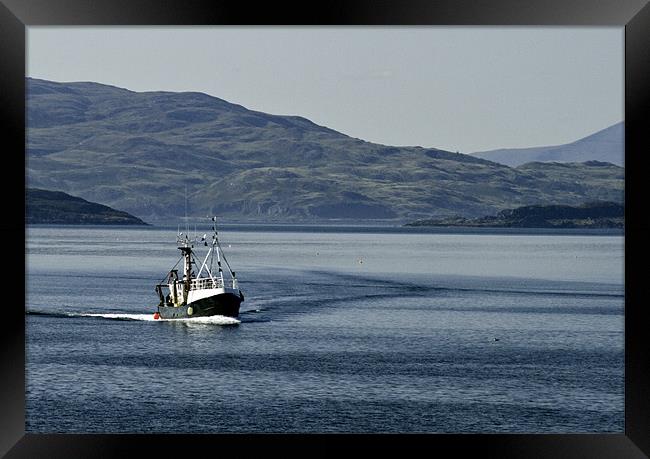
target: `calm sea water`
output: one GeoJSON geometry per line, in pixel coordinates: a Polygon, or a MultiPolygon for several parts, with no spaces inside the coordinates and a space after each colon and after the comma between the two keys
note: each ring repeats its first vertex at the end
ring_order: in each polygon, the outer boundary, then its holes
{"type": "Polygon", "coordinates": [[[246,297],[239,320],[220,318],[198,321],[152,321],[157,298],[153,287],[181,256],[175,245],[176,228],[29,227],[26,244],[27,281],[26,430],[30,432],[538,432],[624,432],[624,354],[623,237],[619,235],[542,234],[453,234],[402,229],[360,228],[223,228],[220,233],[224,249],[246,297]]]}

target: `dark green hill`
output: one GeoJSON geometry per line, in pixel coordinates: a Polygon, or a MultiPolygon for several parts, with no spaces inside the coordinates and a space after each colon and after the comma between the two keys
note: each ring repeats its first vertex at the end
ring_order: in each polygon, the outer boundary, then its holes
{"type": "Polygon", "coordinates": [[[115,210],[107,206],[91,202],[60,192],[30,188],[26,189],[26,224],[86,224],[109,225],[148,225],[140,219],[122,211],[115,210]]]}
{"type": "Polygon", "coordinates": [[[96,83],[60,83],[27,79],[28,136],[28,180],[31,185],[42,188],[58,189],[121,209],[149,220],[184,215],[186,186],[188,194],[188,215],[201,216],[216,214],[239,219],[279,220],[348,219],[394,219],[403,221],[427,217],[459,214],[470,217],[493,213],[506,208],[548,202],[575,205],[585,201],[604,200],[623,202],[623,168],[612,165],[566,164],[556,168],[541,163],[512,168],[475,157],[430,148],[385,146],[355,139],[297,116],[279,116],[253,111],[201,93],[135,92],[96,83]]]}
{"type": "Polygon", "coordinates": [[[405,226],[482,227],[538,228],[624,228],[624,205],[612,202],[593,202],[578,206],[546,205],[525,206],[513,209],[504,210],[493,216],[471,219],[460,217],[451,217],[440,219],[421,220],[406,224],[405,226]]]}

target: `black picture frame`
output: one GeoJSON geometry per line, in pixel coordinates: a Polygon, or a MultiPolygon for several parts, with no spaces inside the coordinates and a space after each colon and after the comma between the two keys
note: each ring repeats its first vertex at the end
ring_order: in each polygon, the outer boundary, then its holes
{"type": "Polygon", "coordinates": [[[2,376],[0,391],[0,453],[8,458],[37,457],[128,457],[138,455],[189,457],[202,453],[221,454],[227,449],[245,450],[255,448],[266,453],[296,451],[312,454],[336,450],[363,453],[371,449],[400,452],[415,446],[424,448],[426,454],[459,456],[463,454],[492,457],[570,458],[642,458],[650,454],[650,379],[649,375],[650,341],[643,309],[650,295],[643,264],[647,259],[650,222],[642,207],[644,178],[643,157],[649,153],[646,127],[650,105],[650,7],[647,0],[401,0],[337,0],[315,4],[306,2],[271,2],[258,4],[232,1],[181,0],[0,0],[0,108],[4,144],[5,180],[3,208],[9,207],[0,223],[4,252],[11,259],[5,265],[15,297],[5,304],[0,319],[0,369],[2,376]],[[625,27],[625,203],[625,432],[621,434],[594,434],[542,435],[538,434],[326,435],[155,435],[42,435],[25,433],[25,312],[25,283],[18,278],[20,267],[25,273],[25,253],[15,239],[25,235],[24,201],[14,196],[26,180],[17,171],[25,165],[25,27],[39,25],[377,25],[616,26],[625,27]]]}

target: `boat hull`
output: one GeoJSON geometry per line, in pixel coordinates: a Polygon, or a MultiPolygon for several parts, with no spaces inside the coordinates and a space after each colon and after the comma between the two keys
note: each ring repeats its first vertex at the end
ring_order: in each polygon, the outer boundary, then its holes
{"type": "Polygon", "coordinates": [[[244,296],[228,292],[206,297],[182,306],[159,306],[158,310],[161,319],[183,319],[218,315],[236,318],[239,316],[239,308],[244,296]],[[188,314],[190,307],[192,314],[188,314]]]}

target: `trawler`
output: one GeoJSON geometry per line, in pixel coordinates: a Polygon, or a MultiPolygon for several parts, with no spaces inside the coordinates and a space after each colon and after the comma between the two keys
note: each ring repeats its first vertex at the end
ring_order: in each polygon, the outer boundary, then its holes
{"type": "Polygon", "coordinates": [[[181,257],[168,273],[162,281],[154,287],[159,299],[157,310],[154,314],[154,319],[183,319],[218,315],[237,318],[241,302],[244,301],[244,296],[239,288],[235,272],[233,272],[224,254],[219,241],[216,225],[216,217],[212,217],[212,226],[213,232],[210,245],[208,241],[208,235],[204,234],[202,238],[196,237],[192,238],[186,233],[178,232],[177,239],[177,246],[181,253],[181,257]],[[194,250],[195,244],[210,247],[202,262],[194,250]],[[182,260],[183,264],[182,277],[179,277],[178,269],[175,269],[182,260]],[[228,275],[224,276],[221,260],[224,261],[228,270],[228,275]],[[215,257],[218,269],[216,273],[212,270],[215,257]],[[197,271],[197,259],[201,264],[197,271]]]}

